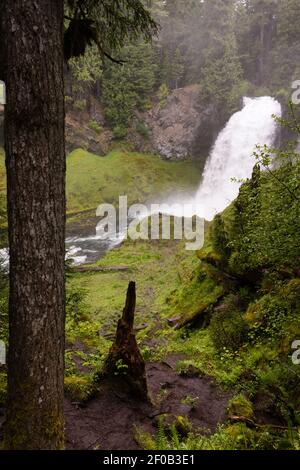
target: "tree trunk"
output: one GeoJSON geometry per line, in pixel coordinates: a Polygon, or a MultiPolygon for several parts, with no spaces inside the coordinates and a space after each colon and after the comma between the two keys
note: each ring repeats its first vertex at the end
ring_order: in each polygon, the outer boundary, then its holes
{"type": "Polygon", "coordinates": [[[137,344],[133,328],[136,299],[135,283],[130,281],[128,288],[125,306],[122,317],[118,323],[116,337],[104,365],[103,371],[103,375],[123,375],[125,380],[129,385],[133,394],[140,399],[147,401],[149,399],[148,394],[145,367],[145,363],[142,357],[137,344]]]}
{"type": "Polygon", "coordinates": [[[64,427],[63,410],[64,340],[64,299],[65,176],[63,68],[63,0],[0,0],[2,56],[0,62],[4,68],[4,77],[7,87],[7,105],[5,111],[5,138],[8,196],[8,212],[10,263],[8,382],[8,397],[4,446],[9,449],[58,449],[63,447],[63,431],[64,427]]]}

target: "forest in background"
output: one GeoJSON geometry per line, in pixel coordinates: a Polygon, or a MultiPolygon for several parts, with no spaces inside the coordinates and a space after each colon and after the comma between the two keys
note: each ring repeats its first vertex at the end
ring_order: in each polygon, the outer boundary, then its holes
{"type": "MultiPolygon", "coordinates": [[[[161,26],[159,35],[150,44],[140,40],[127,45],[120,50],[114,52],[115,58],[124,64],[117,64],[105,59],[103,64],[96,46],[90,47],[84,57],[71,60],[66,89],[66,105],[79,110],[89,109],[91,95],[102,103],[107,124],[113,131],[116,138],[125,138],[137,112],[149,110],[155,102],[164,105],[169,94],[172,90],[192,84],[199,83],[201,87],[199,99],[202,104],[213,107],[213,118],[218,131],[233,113],[240,108],[242,96],[254,96],[271,95],[286,106],[290,96],[291,84],[300,74],[298,62],[295,58],[299,56],[300,50],[299,30],[300,26],[300,14],[297,0],[231,0],[202,2],[193,0],[154,0],[147,3],[154,17],[161,26]]],[[[136,119],[135,125],[138,132],[145,136],[149,130],[142,120],[136,119]]]]}

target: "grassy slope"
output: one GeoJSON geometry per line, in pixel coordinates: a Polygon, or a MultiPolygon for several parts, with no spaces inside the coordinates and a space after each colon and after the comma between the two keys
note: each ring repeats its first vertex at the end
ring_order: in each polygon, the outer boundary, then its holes
{"type": "MultiPolygon", "coordinates": [[[[161,160],[158,156],[147,154],[128,152],[124,150],[114,150],[105,157],[100,157],[83,150],[77,149],[67,156],[67,210],[68,214],[95,209],[102,202],[117,204],[119,195],[128,195],[129,203],[138,202],[144,202],[150,197],[164,195],[176,190],[181,191],[192,190],[196,188],[200,178],[199,169],[192,162],[169,162],[161,160]]],[[[6,195],[5,155],[2,148],[0,148],[0,197],[6,195]]]]}
{"type": "Polygon", "coordinates": [[[123,309],[128,282],[132,280],[136,281],[137,291],[136,325],[141,325],[146,323],[150,329],[167,316],[178,313],[172,304],[172,292],[180,288],[185,278],[190,276],[197,263],[195,253],[185,251],[183,243],[174,241],[149,242],[143,241],[129,241],[124,243],[118,248],[108,253],[104,259],[97,264],[107,266],[126,265],[131,269],[127,271],[120,271],[81,273],[72,274],[68,281],[68,287],[77,290],[81,288],[86,289],[89,315],[105,332],[114,332],[117,321],[123,309]]]}
{"type": "Polygon", "coordinates": [[[96,208],[102,202],[117,204],[119,195],[128,195],[129,203],[138,202],[145,202],[148,198],[165,194],[175,190],[184,191],[196,188],[200,178],[199,170],[191,162],[168,162],[161,160],[158,156],[147,154],[128,152],[124,150],[114,150],[105,157],[99,157],[86,151],[79,149],[72,152],[67,158],[67,210],[69,214],[96,208]]]}
{"type": "MultiPolygon", "coordinates": [[[[275,264],[270,279],[268,271],[263,271],[264,276],[254,290],[252,283],[248,284],[236,274],[232,277],[227,275],[229,269],[222,254],[217,252],[212,239],[207,235],[205,245],[198,254],[185,252],[182,245],[171,241],[166,243],[128,242],[108,255],[100,264],[109,265],[128,264],[131,268],[131,272],[76,274],[69,281],[69,286],[87,288],[90,317],[96,322],[95,335],[95,345],[106,352],[108,346],[98,334],[99,329],[105,333],[113,331],[123,306],[127,282],[132,279],[137,281],[138,295],[136,324],[148,323],[149,327],[137,334],[146,360],[165,357],[168,353],[185,354],[185,359],[178,361],[177,368],[180,373],[197,373],[213,376],[219,384],[234,393],[229,415],[243,417],[240,423],[226,423],[209,441],[202,436],[195,436],[181,442],[179,448],[258,449],[299,448],[299,436],[296,429],[299,424],[299,383],[297,366],[293,366],[290,356],[292,340],[299,337],[300,279],[292,272],[284,271],[283,279],[279,265],[275,264]],[[174,330],[165,319],[180,314],[187,319],[200,313],[212,315],[212,324],[205,329],[174,330]],[[256,428],[248,427],[243,420],[262,420],[263,426],[256,428]],[[220,303],[215,310],[216,299],[220,303]]],[[[232,237],[237,237],[236,230],[237,223],[232,206],[223,213],[226,230],[232,237]]],[[[261,189],[265,198],[270,198],[269,181],[263,181],[261,189]]],[[[170,442],[170,448],[178,448],[178,443],[170,442]]],[[[81,341],[84,328],[77,330],[81,341]]],[[[249,202],[253,201],[251,184],[249,202]]],[[[144,436],[140,443],[147,447],[144,436]]],[[[242,251],[248,247],[242,244],[242,251]]]]}

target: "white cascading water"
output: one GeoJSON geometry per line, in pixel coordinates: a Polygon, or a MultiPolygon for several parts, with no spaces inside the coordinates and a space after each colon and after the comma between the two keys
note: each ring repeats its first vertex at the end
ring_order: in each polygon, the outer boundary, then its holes
{"type": "Polygon", "coordinates": [[[256,160],[253,155],[256,145],[272,145],[276,137],[276,123],[271,115],[281,116],[281,105],[274,99],[270,97],[250,98],[244,97],[244,108],[233,115],[218,136],[205,167],[203,177],[195,197],[195,203],[202,208],[197,210],[198,214],[208,220],[212,220],[216,213],[223,211],[238,195],[240,185],[238,181],[250,177],[256,160]]]}

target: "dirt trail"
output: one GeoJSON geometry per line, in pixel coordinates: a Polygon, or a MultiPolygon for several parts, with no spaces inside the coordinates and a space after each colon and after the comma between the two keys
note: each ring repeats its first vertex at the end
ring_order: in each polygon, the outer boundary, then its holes
{"type": "Polygon", "coordinates": [[[96,448],[106,450],[135,450],[140,448],[134,440],[134,426],[138,426],[151,433],[155,434],[157,423],[157,418],[160,414],[169,413],[178,416],[185,416],[192,422],[195,428],[203,428],[213,432],[218,424],[226,419],[226,411],[229,395],[221,391],[214,385],[212,380],[206,377],[195,377],[187,378],[178,376],[173,367],[175,361],[173,357],[164,362],[148,363],[147,368],[148,385],[154,405],[137,402],[134,398],[130,398],[122,380],[117,378],[112,383],[106,380],[101,383],[101,389],[97,397],[92,400],[84,407],[79,407],[66,400],[65,408],[66,426],[66,448],[71,449],[92,449],[96,448]],[[198,397],[194,406],[181,403],[187,397],[198,397]]]}

